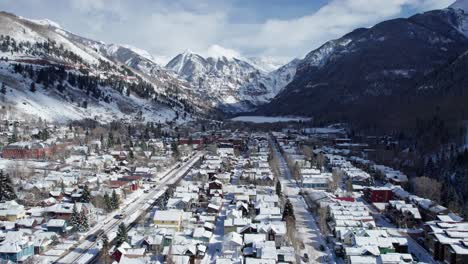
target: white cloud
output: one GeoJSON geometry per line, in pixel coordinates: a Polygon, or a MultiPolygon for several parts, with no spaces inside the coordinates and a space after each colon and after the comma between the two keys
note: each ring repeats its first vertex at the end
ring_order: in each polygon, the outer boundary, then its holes
{"type": "Polygon", "coordinates": [[[417,10],[426,10],[445,7],[449,5],[453,0],[446,1],[442,0],[333,0],[312,14],[298,18],[289,20],[269,20],[265,23],[259,26],[258,34],[254,36],[247,36],[247,39],[239,39],[237,44],[247,43],[258,50],[264,50],[265,54],[271,55],[285,53],[293,56],[295,51],[299,51],[296,55],[303,55],[312,49],[317,47],[328,40],[340,37],[358,27],[366,27],[371,26],[383,20],[395,17],[401,14],[404,7],[410,7],[417,10]]]}
{"type": "Polygon", "coordinates": [[[234,58],[241,58],[242,56],[238,51],[231,49],[225,48],[219,45],[215,45],[217,44],[210,46],[205,52],[201,52],[202,55],[208,57],[212,57],[216,58],[223,57],[223,56],[229,59],[234,58]]]}
{"type": "Polygon", "coordinates": [[[12,9],[17,8],[18,14],[35,18],[48,18],[58,22],[64,27],[78,34],[110,43],[126,43],[147,50],[155,56],[173,56],[187,49],[195,50],[206,56],[228,55],[232,57],[261,55],[279,57],[300,57],[327,41],[341,36],[358,27],[368,27],[386,19],[401,16],[404,10],[409,8],[418,11],[442,8],[450,5],[455,0],[331,0],[319,9],[301,17],[289,19],[278,19],[273,16],[265,21],[257,22],[243,23],[243,12],[239,13],[234,1],[200,0],[141,0],[137,1],[125,0],[4,0],[4,7],[12,9]],[[25,14],[20,11],[29,10],[25,14]]]}

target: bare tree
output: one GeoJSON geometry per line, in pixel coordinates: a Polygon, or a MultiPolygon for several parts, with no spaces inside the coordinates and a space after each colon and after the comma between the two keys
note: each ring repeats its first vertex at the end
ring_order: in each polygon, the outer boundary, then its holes
{"type": "Polygon", "coordinates": [[[343,181],[343,172],[338,168],[333,168],[332,173],[332,180],[329,186],[330,191],[334,192],[335,191],[342,185],[343,181]]]}
{"type": "Polygon", "coordinates": [[[415,194],[424,198],[426,198],[436,202],[440,202],[441,198],[441,192],[442,184],[436,180],[425,176],[421,176],[423,177],[417,177],[412,179],[411,183],[414,190],[415,194]]]}
{"type": "Polygon", "coordinates": [[[320,207],[318,211],[318,219],[319,227],[322,233],[322,234],[327,235],[329,232],[327,223],[328,219],[329,210],[328,207],[320,207]]]}

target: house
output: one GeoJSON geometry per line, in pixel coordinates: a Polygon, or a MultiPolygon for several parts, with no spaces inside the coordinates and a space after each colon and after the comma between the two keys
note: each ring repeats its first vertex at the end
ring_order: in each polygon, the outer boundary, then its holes
{"type": "Polygon", "coordinates": [[[387,187],[369,187],[364,189],[364,197],[368,202],[373,203],[385,203],[393,199],[393,192],[391,188],[387,187]]]}
{"type": "Polygon", "coordinates": [[[209,191],[214,190],[222,190],[223,186],[222,182],[218,180],[215,180],[208,183],[208,189],[209,191]]]}
{"type": "Polygon", "coordinates": [[[32,228],[36,227],[39,223],[37,218],[24,218],[16,220],[16,227],[19,228],[32,228]]]}
{"type": "Polygon", "coordinates": [[[301,181],[302,187],[305,188],[312,188],[318,190],[328,190],[330,181],[331,181],[331,175],[327,175],[325,174],[323,175],[313,176],[303,177],[301,181]]]}
{"type": "Polygon", "coordinates": [[[52,219],[47,222],[47,230],[51,232],[56,232],[54,233],[62,234],[66,233],[67,229],[67,224],[65,220],[61,219],[52,219]]]}
{"type": "Polygon", "coordinates": [[[243,240],[242,236],[238,233],[234,232],[229,233],[223,237],[223,257],[228,258],[237,258],[241,255],[241,251],[243,246],[243,240]]]}
{"type": "Polygon", "coordinates": [[[445,251],[444,256],[445,254],[444,262],[450,264],[459,264],[468,263],[468,241],[462,241],[458,243],[453,243],[446,247],[445,246],[445,251]]]}
{"type": "Polygon", "coordinates": [[[194,229],[192,236],[193,239],[197,241],[202,241],[200,242],[208,243],[213,234],[211,231],[204,230],[206,229],[202,227],[198,227],[194,229]]]}
{"type": "Polygon", "coordinates": [[[127,242],[123,242],[112,254],[112,256],[117,262],[121,262],[120,261],[125,254],[126,254],[127,250],[131,249],[131,247],[127,242]]]}
{"type": "Polygon", "coordinates": [[[258,229],[258,233],[264,233],[266,236],[266,241],[273,241],[276,247],[279,247],[285,243],[286,239],[286,223],[282,221],[275,221],[277,222],[273,222],[265,224],[259,224],[257,225],[258,229]]]}
{"type": "Polygon", "coordinates": [[[0,203],[0,220],[3,221],[9,221],[14,222],[17,220],[25,217],[26,213],[24,206],[17,203],[16,201],[12,200],[13,201],[8,201],[0,203]]]}
{"type": "Polygon", "coordinates": [[[61,204],[56,204],[45,208],[44,213],[56,219],[58,219],[69,220],[73,212],[73,208],[75,205],[78,212],[82,212],[83,211],[88,217],[88,221],[89,219],[90,223],[94,222],[95,220],[94,208],[92,204],[88,203],[59,203],[61,204]]]}
{"type": "Polygon", "coordinates": [[[14,263],[22,263],[26,261],[30,257],[34,255],[34,245],[27,237],[22,234],[13,238],[6,238],[0,245],[0,260],[5,261],[10,261],[14,263]]]}
{"type": "Polygon", "coordinates": [[[463,222],[459,219],[455,219],[451,218],[451,220],[447,221],[436,220],[428,222],[424,225],[425,245],[433,256],[435,260],[451,264],[466,263],[468,255],[468,249],[466,241],[468,241],[468,222],[463,222]],[[457,220],[461,221],[456,222],[457,220]]]}
{"type": "Polygon", "coordinates": [[[8,159],[40,159],[52,156],[52,149],[47,143],[38,141],[31,141],[29,142],[18,142],[12,143],[3,148],[3,158],[8,159]]]}
{"type": "Polygon", "coordinates": [[[183,214],[182,210],[171,209],[173,210],[159,210],[155,212],[153,219],[154,224],[158,227],[175,229],[177,231],[181,231],[181,226],[183,214]]]}
{"type": "Polygon", "coordinates": [[[417,227],[421,224],[422,220],[421,214],[416,206],[412,204],[408,204],[404,201],[392,200],[386,205],[385,213],[390,219],[400,227],[412,228],[417,227]]]}
{"type": "Polygon", "coordinates": [[[235,153],[234,149],[233,144],[227,143],[220,143],[219,145],[218,143],[217,153],[219,156],[224,157],[234,156],[235,154],[235,153]]]}

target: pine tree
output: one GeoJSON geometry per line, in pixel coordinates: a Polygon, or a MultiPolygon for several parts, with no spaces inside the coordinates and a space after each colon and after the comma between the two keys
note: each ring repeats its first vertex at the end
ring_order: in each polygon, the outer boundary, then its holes
{"type": "Polygon", "coordinates": [[[74,230],[79,231],[81,231],[81,219],[80,214],[77,209],[76,205],[75,203],[72,210],[72,214],[69,221],[70,225],[71,226],[72,226],[74,230]]]}
{"type": "Polygon", "coordinates": [[[286,219],[292,217],[290,218],[295,219],[294,210],[293,206],[289,199],[287,199],[285,204],[284,206],[283,213],[283,217],[282,218],[284,222],[286,219]]]}
{"type": "Polygon", "coordinates": [[[30,86],[30,91],[34,93],[36,92],[36,86],[34,82],[32,82],[30,86]]]}
{"type": "Polygon", "coordinates": [[[174,159],[178,159],[180,157],[180,153],[177,145],[174,141],[171,145],[172,155],[174,159]]]}
{"type": "Polygon", "coordinates": [[[61,193],[63,195],[65,195],[65,185],[63,179],[62,179],[60,183],[61,193]]]}
{"type": "Polygon", "coordinates": [[[5,95],[7,91],[5,83],[2,83],[1,89],[0,92],[4,95],[5,95]]]}
{"type": "Polygon", "coordinates": [[[79,216],[80,220],[80,231],[87,231],[89,228],[89,223],[87,215],[84,209],[82,209],[79,216]]]}
{"type": "Polygon", "coordinates": [[[102,237],[102,246],[100,254],[100,258],[102,263],[107,264],[110,262],[110,258],[109,254],[110,246],[109,240],[106,234],[103,234],[102,237]]]}
{"type": "Polygon", "coordinates": [[[124,242],[128,242],[128,236],[127,229],[124,223],[121,223],[118,227],[117,234],[115,240],[116,241],[115,244],[116,248],[120,247],[124,242]]]}
{"type": "Polygon", "coordinates": [[[81,199],[82,202],[85,203],[89,203],[91,199],[91,196],[90,191],[87,185],[86,184],[83,188],[81,199]]]}
{"type": "Polygon", "coordinates": [[[112,203],[110,198],[107,192],[104,195],[104,203],[107,211],[110,212],[113,210],[112,203]]]}
{"type": "Polygon", "coordinates": [[[119,198],[115,191],[116,190],[113,190],[111,198],[111,208],[114,209],[118,209],[119,207],[119,198]]]}
{"type": "Polygon", "coordinates": [[[3,172],[3,170],[0,170],[0,200],[1,202],[13,200],[17,198],[13,184],[9,175],[3,172]]]}
{"type": "Polygon", "coordinates": [[[276,186],[276,193],[280,198],[282,194],[282,190],[280,181],[277,181],[276,186]]]}

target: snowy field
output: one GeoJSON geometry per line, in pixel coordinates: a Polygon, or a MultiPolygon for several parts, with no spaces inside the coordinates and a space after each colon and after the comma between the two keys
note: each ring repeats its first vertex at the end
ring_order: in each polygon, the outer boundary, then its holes
{"type": "Polygon", "coordinates": [[[311,118],[301,117],[278,117],[258,116],[240,116],[230,119],[233,121],[245,122],[258,123],[268,123],[287,122],[292,122],[307,121],[311,120],[311,118]]]}

